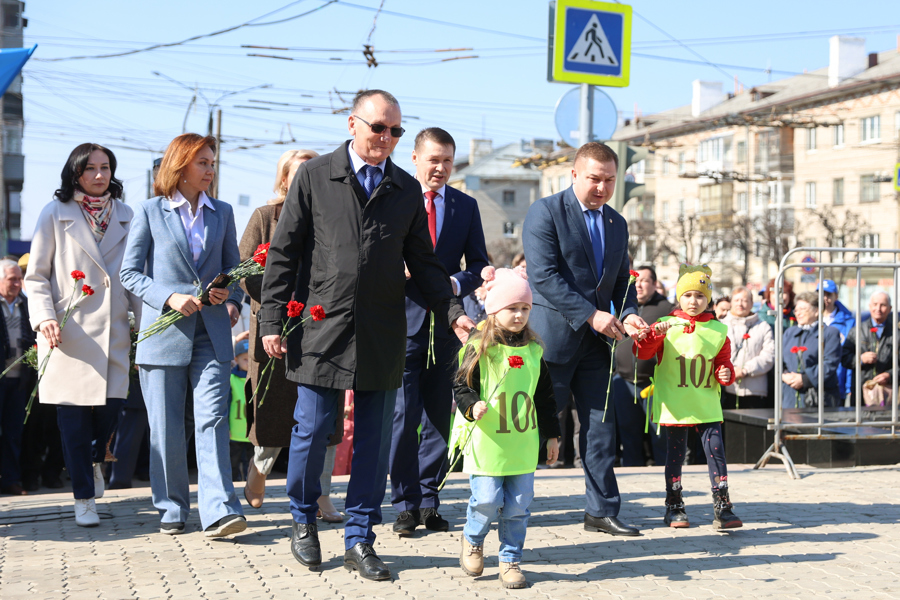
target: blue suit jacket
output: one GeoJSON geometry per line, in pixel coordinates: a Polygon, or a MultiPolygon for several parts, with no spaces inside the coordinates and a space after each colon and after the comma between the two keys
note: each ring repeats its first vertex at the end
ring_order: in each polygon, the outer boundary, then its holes
{"type": "Polygon", "coordinates": [[[593,335],[587,321],[595,310],[609,311],[612,303],[621,320],[637,311],[635,286],[629,286],[628,230],[625,219],[608,205],[604,207],[605,244],[603,274],[598,274],[587,229],[579,202],[571,187],[561,192],[541,199],[531,206],[524,222],[522,239],[527,263],[527,271],[534,298],[530,324],[542,339],[545,346],[544,358],[549,362],[564,363],[572,359],[584,336],[593,335]]]}
{"type": "MultiPolygon", "coordinates": [[[[195,295],[221,272],[227,272],[240,262],[232,206],[211,198],[215,210],[204,213],[204,246],[196,268],[179,213],[164,196],[142,201],[135,209],[120,274],[124,287],[142,299],[144,304],[140,328],[145,330],[164,310],[167,299],[174,293],[195,295]]],[[[202,318],[218,360],[223,362],[234,359],[230,321],[225,303],[214,306],[204,306],[201,311],[181,320],[161,333],[153,336],[137,345],[136,363],[144,365],[165,366],[187,366],[191,359],[197,318],[202,318]]],[[[244,293],[234,285],[229,300],[239,306],[244,293]]]]}
{"type": "MultiPolygon", "coordinates": [[[[481,274],[482,269],[489,265],[480,213],[475,199],[453,188],[446,186],[445,208],[439,237],[434,252],[438,259],[446,269],[460,283],[460,297],[465,297],[481,285],[482,281],[481,274]],[[465,256],[466,270],[460,270],[460,262],[465,256]]],[[[428,306],[414,279],[412,278],[406,281],[406,306],[407,336],[413,336],[420,330],[424,322],[428,306]]],[[[452,333],[436,327],[435,335],[441,337],[449,337],[452,333]]]]}

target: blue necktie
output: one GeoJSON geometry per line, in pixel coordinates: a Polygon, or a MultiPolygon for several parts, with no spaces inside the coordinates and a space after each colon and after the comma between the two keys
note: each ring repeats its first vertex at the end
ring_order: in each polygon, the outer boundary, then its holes
{"type": "Polygon", "coordinates": [[[592,244],[593,252],[597,269],[598,281],[602,278],[603,270],[603,262],[604,252],[602,238],[599,227],[602,227],[602,214],[595,210],[589,210],[588,212],[590,223],[589,232],[592,244]],[[600,223],[597,222],[600,218],[600,223]]]}
{"type": "Polygon", "coordinates": [[[363,183],[368,198],[370,198],[374,190],[377,186],[380,180],[380,170],[377,166],[367,165],[363,167],[365,172],[364,185],[363,183]]]}

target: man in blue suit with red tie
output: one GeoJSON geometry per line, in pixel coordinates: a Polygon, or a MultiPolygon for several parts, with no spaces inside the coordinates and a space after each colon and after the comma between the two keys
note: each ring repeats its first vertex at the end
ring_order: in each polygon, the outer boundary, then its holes
{"type": "MultiPolygon", "coordinates": [[[[446,531],[450,525],[438,513],[439,502],[437,489],[447,472],[447,450],[450,428],[452,397],[451,384],[458,365],[457,353],[461,345],[455,337],[436,327],[433,337],[433,359],[429,360],[431,313],[416,281],[407,275],[406,296],[407,346],[403,385],[398,391],[394,414],[390,461],[392,503],[399,513],[393,531],[402,536],[411,535],[420,523],[430,530],[446,531]]],[[[417,136],[412,157],[428,217],[428,225],[437,258],[451,275],[455,295],[465,297],[482,284],[481,272],[488,262],[480,214],[475,199],[446,185],[452,170],[456,147],[452,136],[441,128],[423,129],[417,136]],[[461,271],[460,264],[464,257],[466,268],[461,271]]]]}
{"type": "Polygon", "coordinates": [[[636,290],[629,283],[628,231],[626,221],[607,203],[615,190],[618,156],[603,143],[592,142],[582,146],[576,153],[572,173],[572,187],[539,200],[530,208],[523,225],[523,241],[529,281],[533,290],[533,309],[529,323],[542,339],[555,394],[562,410],[572,392],[581,425],[579,443],[586,484],[585,530],[628,536],[640,535],[638,530],[622,523],[618,518],[621,501],[613,469],[616,437],[612,402],[607,403],[606,393],[612,358],[610,344],[628,334],[640,339],[647,324],[637,314],[636,290]]]}

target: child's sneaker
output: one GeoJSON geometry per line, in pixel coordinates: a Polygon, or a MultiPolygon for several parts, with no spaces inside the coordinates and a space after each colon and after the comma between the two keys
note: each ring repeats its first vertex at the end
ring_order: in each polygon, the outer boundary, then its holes
{"type": "Polygon", "coordinates": [[[500,562],[500,572],[499,577],[502,587],[509,589],[518,589],[525,588],[527,584],[526,579],[520,568],[519,562],[500,562]]]}
{"type": "Polygon", "coordinates": [[[480,576],[483,572],[484,565],[483,550],[483,546],[477,546],[469,544],[464,534],[460,534],[462,547],[460,557],[460,565],[466,574],[473,576],[480,576]]]}
{"type": "Polygon", "coordinates": [[[728,486],[725,481],[719,483],[717,488],[713,491],[714,507],[714,511],[715,515],[713,523],[714,527],[719,530],[742,527],[742,522],[733,512],[733,506],[730,500],[728,486]]]}

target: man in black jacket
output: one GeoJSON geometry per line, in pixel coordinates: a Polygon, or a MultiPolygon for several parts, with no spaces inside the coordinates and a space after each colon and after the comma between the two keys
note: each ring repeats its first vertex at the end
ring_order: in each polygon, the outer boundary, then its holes
{"type": "MultiPolygon", "coordinates": [[[[0,380],[0,452],[0,494],[23,495],[27,493],[22,486],[22,475],[20,469],[20,458],[27,397],[31,389],[28,384],[33,382],[29,366],[19,363],[0,380]]],[[[13,260],[1,259],[0,264],[0,324],[0,351],[3,359],[0,371],[7,369],[30,347],[35,344],[35,335],[29,324],[27,301],[22,291],[23,274],[20,267],[13,260]]]]}
{"type": "MultiPolygon", "coordinates": [[[[616,364],[616,375],[613,381],[613,394],[618,444],[622,446],[622,466],[646,466],[643,443],[646,420],[647,400],[640,398],[639,393],[651,384],[649,378],[653,376],[657,358],[646,360],[637,360],[632,353],[633,342],[630,337],[617,344],[615,356],[616,364]],[[635,393],[638,393],[638,404],[635,403],[635,393]]],[[[637,268],[639,275],[634,285],[637,295],[638,313],[648,324],[652,324],[661,317],[665,316],[673,310],[674,305],[655,289],[657,277],[654,267],[648,265],[637,268]]],[[[657,465],[664,464],[666,453],[665,445],[656,432],[656,427],[651,425],[649,429],[653,458],[657,465]]]]}
{"type": "Polygon", "coordinates": [[[860,324],[860,341],[859,345],[860,363],[858,372],[855,365],[857,340],[856,335],[856,327],[851,328],[842,347],[841,362],[854,379],[850,390],[855,402],[856,386],[856,376],[864,384],[868,381],[890,388],[893,370],[892,363],[893,329],[892,322],[892,306],[890,296],[883,292],[877,292],[871,296],[869,304],[870,318],[860,324]]]}
{"type": "Polygon", "coordinates": [[[392,574],[375,553],[373,525],[381,523],[381,504],[385,495],[392,422],[397,390],[402,384],[406,350],[405,265],[435,317],[435,327],[449,330],[451,322],[461,340],[474,325],[454,298],[449,275],[434,253],[420,184],[388,158],[402,135],[400,106],[391,93],[372,89],[356,95],[347,124],[353,138],[335,151],[304,163],[293,178],[271,245],[264,274],[259,324],[263,345],[269,356],[286,357],[286,376],[299,384],[291,442],[287,488],[293,518],[292,553],[301,564],[315,569],[322,563],[315,515],[328,436],[334,431],[337,410],[343,410],[344,390],[354,390],[354,451],[345,507],[349,518],[345,528],[345,567],[373,580],[389,580],[392,574]],[[308,321],[285,340],[280,337],[287,304],[292,298],[308,306],[322,305],[327,318],[308,321]]]}

